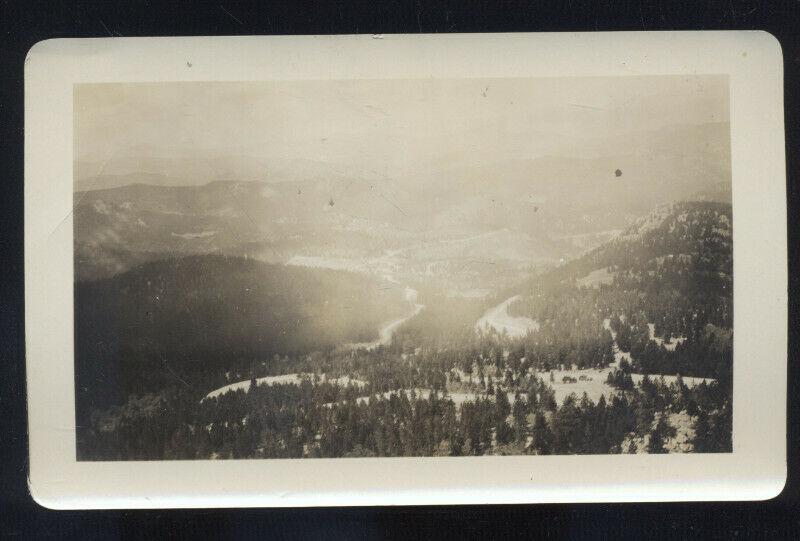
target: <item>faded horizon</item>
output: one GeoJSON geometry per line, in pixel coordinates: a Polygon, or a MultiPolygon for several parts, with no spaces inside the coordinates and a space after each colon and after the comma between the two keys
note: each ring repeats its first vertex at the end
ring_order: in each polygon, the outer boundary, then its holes
{"type": "Polygon", "coordinates": [[[528,160],[550,155],[581,157],[629,153],[629,136],[681,126],[728,122],[727,75],[667,76],[567,78],[230,82],[130,83],[76,85],[74,97],[76,182],[101,175],[162,174],[161,185],[205,184],[210,177],[202,172],[179,176],[164,162],[178,160],[196,161],[199,169],[216,169],[210,178],[236,176],[232,180],[284,181],[303,174],[304,166],[312,176],[321,163],[331,168],[332,173],[365,178],[401,178],[407,182],[423,181],[436,172],[457,167],[478,167],[500,162],[528,160]],[[237,161],[220,166],[219,161],[237,161]]]}

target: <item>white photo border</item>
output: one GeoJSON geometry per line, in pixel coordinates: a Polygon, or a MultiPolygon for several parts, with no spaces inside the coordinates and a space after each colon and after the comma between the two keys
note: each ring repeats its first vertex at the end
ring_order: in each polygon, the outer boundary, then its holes
{"type": "Polygon", "coordinates": [[[45,507],[61,509],[192,507],[392,505],[643,501],[758,500],[778,496],[786,481],[786,425],[788,282],[783,106],[783,62],[779,43],[768,32],[658,32],[424,35],[55,39],[37,43],[27,55],[25,69],[25,309],[30,458],[29,488],[35,500],[45,507]],[[722,454],[380,458],[82,462],[76,461],[73,341],[73,84],[114,82],[543,77],[725,74],[729,76],[734,250],[734,323],[733,452],[722,454]]]}

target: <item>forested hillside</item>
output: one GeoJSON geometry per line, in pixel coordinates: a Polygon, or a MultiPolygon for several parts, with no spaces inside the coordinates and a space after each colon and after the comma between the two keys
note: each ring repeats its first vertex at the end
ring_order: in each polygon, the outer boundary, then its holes
{"type": "Polygon", "coordinates": [[[620,350],[631,353],[635,371],[716,378],[724,383],[731,379],[732,347],[732,269],[731,206],[723,203],[684,202],[662,207],[635,223],[614,239],[577,259],[536,277],[525,288],[528,294],[511,306],[513,313],[533,318],[541,324],[541,331],[528,337],[526,346],[543,356],[548,364],[573,363],[580,365],[599,361],[602,357],[580,354],[589,345],[600,347],[609,339],[603,329],[607,324],[615,331],[620,350]]]}
{"type": "Polygon", "coordinates": [[[409,308],[400,289],[367,276],[342,271],[273,265],[253,260],[220,256],[194,256],[147,263],[109,279],[77,283],[75,296],[76,348],[75,352],[79,411],[84,406],[123,401],[129,394],[154,391],[176,382],[190,383],[205,374],[272,358],[276,354],[300,354],[332,348],[343,343],[368,341],[377,338],[380,323],[407,313],[409,308]]]}
{"type": "Polygon", "coordinates": [[[474,327],[487,301],[452,298],[427,290],[420,299],[427,307],[398,328],[391,344],[373,349],[331,348],[337,339],[354,341],[369,334],[368,320],[383,315],[373,304],[375,288],[359,287],[350,274],[281,268],[241,259],[203,257],[148,264],[110,280],[80,285],[83,300],[78,309],[98,313],[93,319],[77,317],[82,327],[81,360],[125,359],[119,380],[109,381],[110,373],[84,375],[78,386],[125,388],[127,399],[111,407],[78,397],[85,410],[78,430],[79,456],[84,459],[296,458],[305,457],[722,452],[731,451],[731,274],[730,205],[707,203],[681,203],[662,208],[628,228],[614,240],[580,258],[530,279],[512,310],[536,320],[540,327],[519,338],[474,327]],[[194,379],[184,379],[172,362],[201,358],[205,371],[196,370],[194,379]],[[310,316],[314,309],[345,317],[336,328],[320,328],[310,316]],[[229,391],[212,391],[238,378],[250,381],[229,391]],[[187,292],[178,299],[170,296],[179,279],[187,292]],[[362,307],[358,315],[334,311],[346,305],[362,307]],[[681,374],[668,379],[641,374],[681,374]]]}

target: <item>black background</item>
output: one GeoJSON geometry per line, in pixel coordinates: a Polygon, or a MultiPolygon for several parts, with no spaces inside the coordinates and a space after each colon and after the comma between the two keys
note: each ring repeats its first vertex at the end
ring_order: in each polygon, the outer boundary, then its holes
{"type": "Polygon", "coordinates": [[[798,71],[800,64],[800,1],[653,2],[628,0],[543,2],[448,0],[437,2],[387,0],[324,2],[185,2],[11,2],[0,0],[0,239],[0,531],[0,536],[20,539],[56,537],[150,539],[163,537],[304,538],[340,539],[430,537],[543,537],[549,539],[618,538],[800,538],[800,497],[798,493],[798,375],[795,360],[797,349],[798,224],[797,215],[800,106],[798,71]],[[751,29],[768,30],[780,40],[784,54],[789,222],[790,315],[788,432],[789,478],[781,496],[766,502],[609,505],[566,505],[327,509],[59,512],[47,510],[32,501],[26,487],[27,466],[23,302],[23,62],[28,49],[39,40],[60,37],[394,33],[656,30],[695,30],[751,29]]]}

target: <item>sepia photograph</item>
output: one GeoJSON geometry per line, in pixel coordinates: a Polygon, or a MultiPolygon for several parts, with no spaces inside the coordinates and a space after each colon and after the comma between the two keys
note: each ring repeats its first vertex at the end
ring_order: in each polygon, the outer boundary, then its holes
{"type": "Polygon", "coordinates": [[[117,461],[705,453],[731,453],[733,446],[733,275],[731,138],[728,75],[682,74],[536,77],[81,83],[73,87],[73,183],[75,451],[78,461],[117,461]]]}
{"type": "Polygon", "coordinates": [[[765,32],[624,32],[620,33],[405,35],[57,39],[35,45],[25,66],[25,333],[30,491],[36,503],[55,509],[355,506],[766,499],[780,493],[786,481],[787,258],[781,49],[765,32]]]}
{"type": "MultiPolygon", "coordinates": [[[[595,509],[619,508],[630,530],[649,533],[656,524],[697,534],[697,509],[758,509],[768,520],[759,522],[745,512],[705,521],[730,532],[781,530],[776,518],[794,493],[792,322],[792,204],[791,41],[771,30],[675,31],[675,11],[633,7],[626,25],[604,27],[600,11],[562,5],[568,26],[516,9],[513,28],[547,31],[504,32],[485,11],[469,26],[445,9],[443,27],[430,27],[431,12],[412,5],[407,16],[357,22],[340,13],[301,14],[295,27],[234,5],[187,14],[185,37],[153,6],[113,17],[87,11],[73,37],[66,26],[51,36],[36,17],[37,37],[16,49],[18,98],[9,134],[24,136],[24,148],[9,147],[18,172],[8,180],[21,262],[9,259],[3,284],[25,275],[6,303],[16,321],[8,329],[6,448],[19,451],[5,463],[18,498],[11,533],[87,529],[58,525],[53,517],[85,515],[114,534],[133,509],[187,517],[174,531],[244,531],[231,514],[265,518],[263,531],[279,531],[281,517],[327,536],[342,521],[359,537],[381,535],[428,521],[427,531],[527,532],[583,524],[590,536],[604,529],[595,509]],[[145,38],[145,18],[165,26],[145,38]]],[[[724,18],[774,20],[775,12],[727,7],[706,28],[726,28],[724,18]]],[[[152,512],[136,512],[145,518],[130,531],[153,530],[152,512]]]]}

